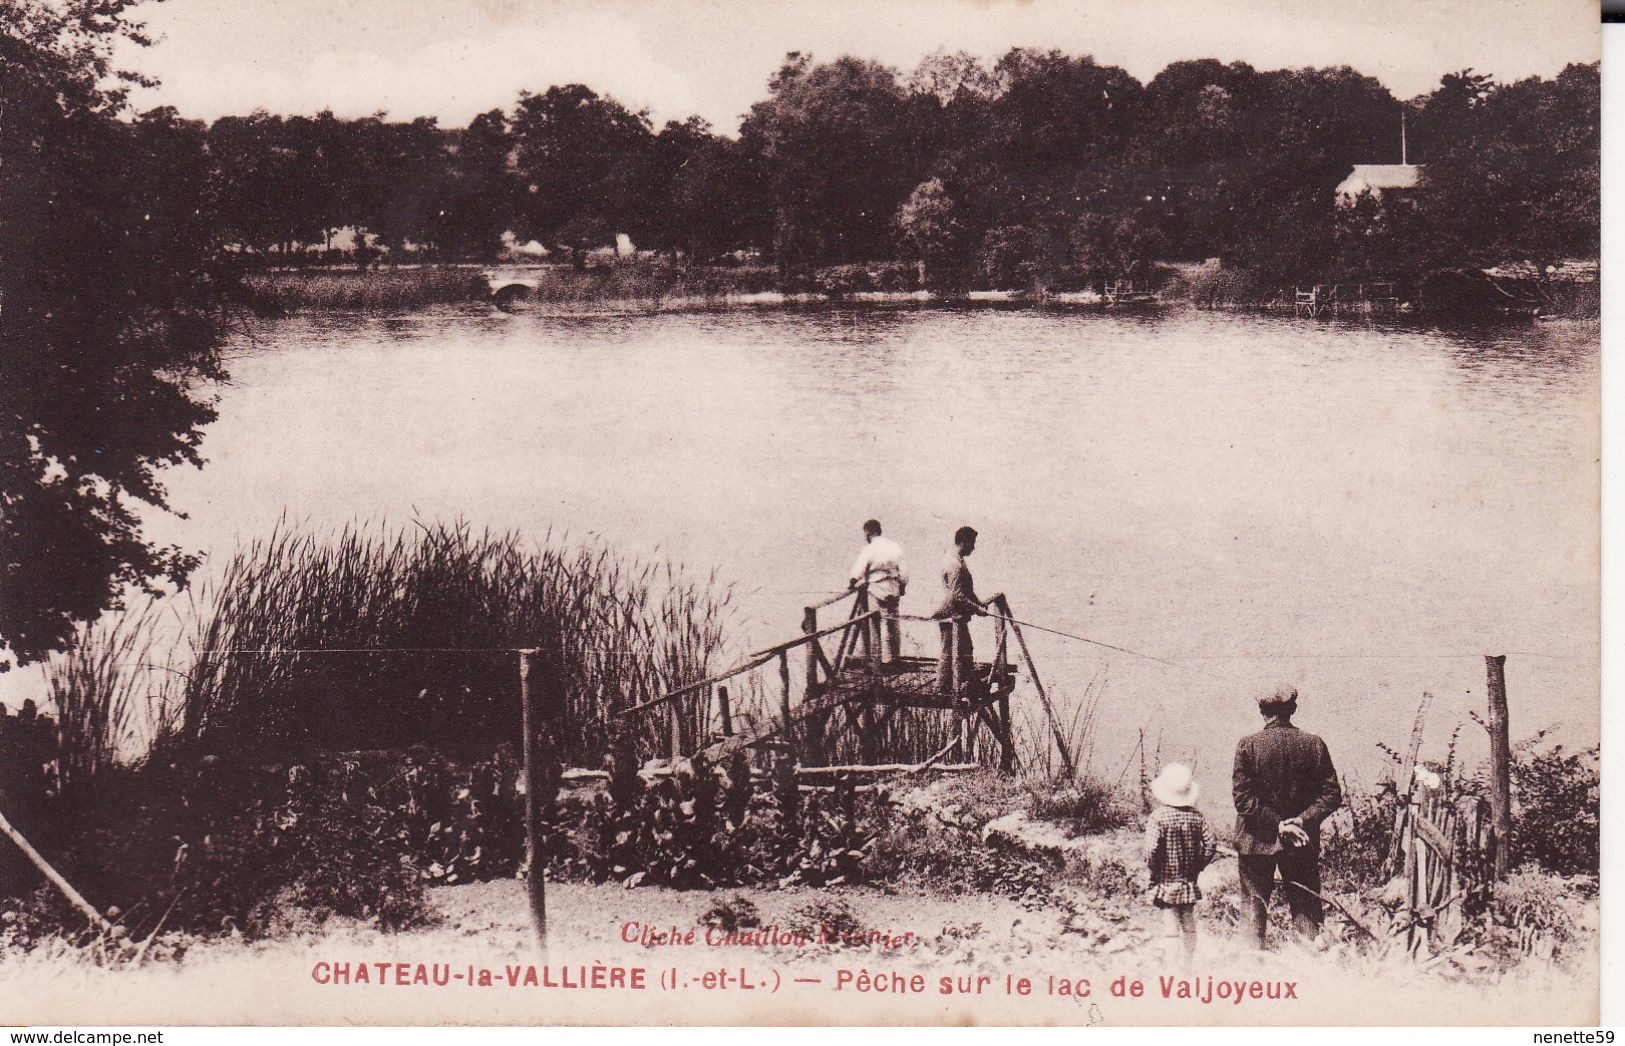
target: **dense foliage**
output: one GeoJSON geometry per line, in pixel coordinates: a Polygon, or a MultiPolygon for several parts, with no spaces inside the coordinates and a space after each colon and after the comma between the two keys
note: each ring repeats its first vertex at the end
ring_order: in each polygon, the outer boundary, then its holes
{"type": "Polygon", "coordinates": [[[1220,258],[1274,278],[1413,273],[1427,267],[1596,256],[1598,235],[1599,75],[1596,63],[1504,85],[1468,70],[1444,76],[1435,92],[1396,100],[1380,82],[1346,67],[1265,71],[1211,60],[1175,62],[1144,85],[1120,68],[1054,51],[1015,48],[990,67],[965,54],[932,54],[906,77],[873,61],[789,54],[732,139],[695,118],[654,128],[647,116],[577,83],[522,94],[511,111],[483,112],[465,128],[441,128],[434,122],[252,114],[201,125],[155,116],[146,132],[219,172],[223,191],[198,200],[215,225],[244,249],[286,255],[296,243],[327,248],[336,229],[360,226],[377,237],[360,245],[360,260],[409,245],[430,258],[480,258],[494,255],[505,231],[571,259],[626,232],[640,247],[709,261],[739,250],[758,250],[787,274],[819,266],[890,260],[921,262],[932,285],[1063,286],[1144,273],[1150,260],[1220,258]],[[1337,207],[1333,190],[1355,164],[1399,163],[1402,123],[1423,176],[1419,188],[1337,207]]]}
{"type": "Polygon", "coordinates": [[[1515,813],[1513,845],[1514,860],[1516,864],[1532,863],[1559,875],[1598,875],[1600,866],[1600,767],[1598,747],[1574,752],[1559,744],[1545,749],[1529,744],[1521,746],[1511,770],[1515,813]]]}
{"type": "Polygon", "coordinates": [[[0,671],[13,659],[27,663],[66,645],[76,625],[118,605],[127,589],[183,581],[194,561],[177,549],[157,547],[141,534],[140,505],[166,507],[158,470],[169,464],[199,464],[200,430],[215,414],[196,389],[200,381],[220,377],[217,304],[229,289],[215,252],[219,218],[209,187],[214,162],[203,129],[162,110],[124,120],[124,90],[111,86],[110,54],[118,39],[145,42],[125,17],[128,0],[79,0],[57,4],[0,0],[0,370],[0,671]]]}

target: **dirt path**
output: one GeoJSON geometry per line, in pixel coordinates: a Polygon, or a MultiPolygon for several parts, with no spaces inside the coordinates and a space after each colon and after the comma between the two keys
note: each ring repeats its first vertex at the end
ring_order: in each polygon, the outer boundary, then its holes
{"type": "Polygon", "coordinates": [[[216,942],[193,948],[182,961],[127,969],[96,969],[73,953],[47,950],[0,959],[4,1023],[47,1023],[84,1018],[88,1004],[101,1021],[123,1023],[733,1023],[1337,1024],[1452,1023],[1487,1024],[1588,1022],[1597,1008],[1596,970],[1532,965],[1490,987],[1419,976],[1413,964],[1309,953],[1292,947],[1264,956],[1243,952],[1227,939],[1208,936],[1194,961],[1168,955],[1161,941],[1149,939],[1150,912],[1103,942],[1097,929],[1053,909],[1030,911],[1008,898],[902,894],[867,888],[708,893],[566,884],[548,890],[551,947],[545,963],[534,949],[523,883],[503,881],[437,889],[429,895],[441,918],[434,926],[391,935],[352,925],[266,943],[216,942]],[[719,898],[752,903],[769,940],[708,937],[699,919],[719,898]],[[808,939],[819,924],[860,929],[874,940],[856,946],[808,939]],[[1143,984],[1139,997],[1112,991],[1117,979],[1143,984]]]}

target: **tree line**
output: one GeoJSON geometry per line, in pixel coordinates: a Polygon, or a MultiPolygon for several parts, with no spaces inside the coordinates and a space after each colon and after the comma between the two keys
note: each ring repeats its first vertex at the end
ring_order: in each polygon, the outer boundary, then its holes
{"type": "Polygon", "coordinates": [[[1346,67],[1264,71],[1214,60],[1174,62],[1144,85],[1121,68],[1052,50],[1014,49],[990,65],[966,54],[932,54],[907,76],[874,61],[789,54],[734,136],[719,134],[699,117],[654,127],[647,115],[578,83],[520,95],[512,109],[483,112],[463,128],[441,128],[433,118],[235,115],[206,126],[160,108],[133,121],[132,158],[228,241],[260,253],[325,242],[338,227],[363,227],[394,252],[409,244],[428,258],[471,260],[491,257],[505,231],[571,257],[625,232],[641,247],[706,262],[742,249],[758,252],[788,272],[814,266],[885,260],[919,261],[939,285],[1050,286],[1142,271],[1154,259],[1212,259],[1290,281],[1337,273],[1413,273],[1429,267],[1596,256],[1599,232],[1599,65],[1572,65],[1553,78],[1503,84],[1470,70],[1446,75],[1429,95],[1400,101],[1377,80],[1346,67]],[[1357,163],[1400,163],[1402,127],[1422,177],[1418,189],[1336,207],[1333,190],[1357,163]]]}

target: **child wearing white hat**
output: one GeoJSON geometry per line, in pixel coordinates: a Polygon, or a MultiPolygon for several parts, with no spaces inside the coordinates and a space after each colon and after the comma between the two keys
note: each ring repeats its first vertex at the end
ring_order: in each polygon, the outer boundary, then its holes
{"type": "Polygon", "coordinates": [[[1177,763],[1167,765],[1150,785],[1151,792],[1162,804],[1147,820],[1143,851],[1151,874],[1151,899],[1153,904],[1167,912],[1169,935],[1182,938],[1186,955],[1194,955],[1196,944],[1195,904],[1202,896],[1197,884],[1198,876],[1216,854],[1216,840],[1204,817],[1194,808],[1199,796],[1199,788],[1189,767],[1177,763]]]}

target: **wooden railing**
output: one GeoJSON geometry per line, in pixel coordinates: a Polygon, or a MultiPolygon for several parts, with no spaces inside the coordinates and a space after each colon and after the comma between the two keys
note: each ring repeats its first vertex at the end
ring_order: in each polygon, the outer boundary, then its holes
{"type": "MultiPolygon", "coordinates": [[[[965,623],[974,617],[945,618],[900,614],[890,615],[873,605],[866,582],[804,607],[800,635],[749,653],[733,666],[618,712],[621,717],[644,714],[704,688],[716,687],[723,737],[703,749],[707,757],[716,758],[778,738],[798,749],[800,725],[816,716],[815,736],[827,726],[829,717],[844,704],[866,754],[874,754],[870,740],[902,706],[933,707],[954,712],[958,719],[956,735],[962,758],[973,758],[976,724],[984,724],[1002,748],[1000,766],[1013,770],[1015,759],[1009,703],[1018,660],[1025,663],[1027,674],[1042,705],[1051,736],[1069,778],[1076,772],[1074,756],[1007,597],[999,592],[986,601],[995,634],[991,661],[972,666],[973,676],[966,679],[958,626],[945,628],[946,644],[935,663],[942,690],[936,699],[925,699],[917,686],[910,697],[891,691],[882,657],[886,619],[954,626],[965,623]],[[766,722],[751,724],[736,733],[725,682],[777,664],[777,712],[766,722]],[[795,703],[791,652],[804,649],[801,702],[795,703]],[[850,607],[837,623],[821,624],[818,613],[850,601],[850,607]],[[832,653],[821,641],[838,636],[832,653]]],[[[928,660],[906,658],[916,677],[932,663],[928,660]]],[[[673,756],[681,755],[674,735],[673,756]]]]}

